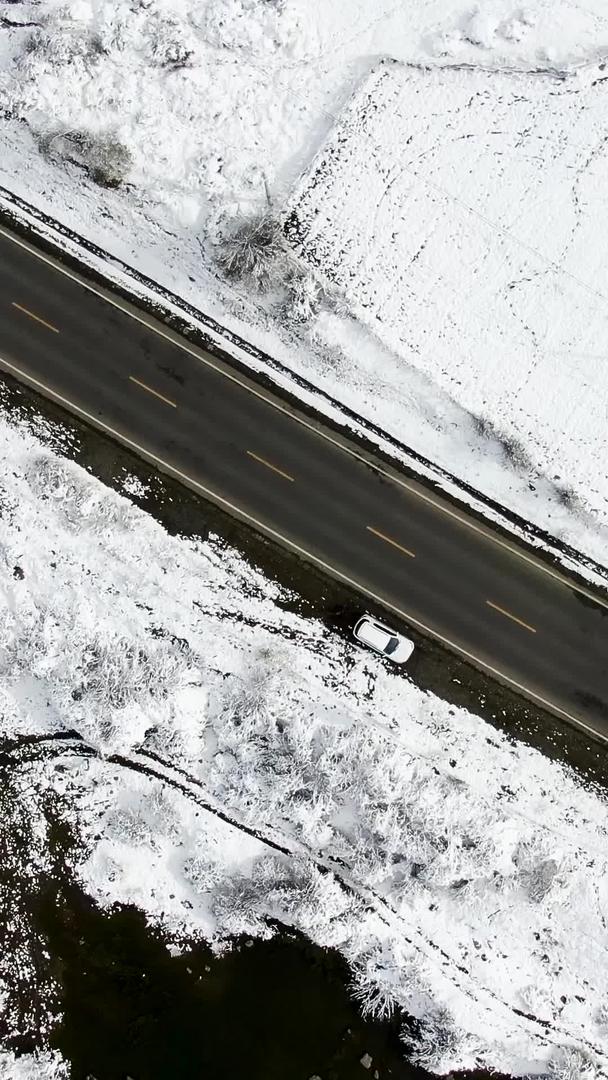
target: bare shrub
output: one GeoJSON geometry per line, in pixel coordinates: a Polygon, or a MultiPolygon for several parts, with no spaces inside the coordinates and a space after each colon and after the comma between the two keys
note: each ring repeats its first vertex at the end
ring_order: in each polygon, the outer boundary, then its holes
{"type": "Polygon", "coordinates": [[[586,509],[584,502],[576,492],[570,487],[563,485],[556,485],[555,489],[559,504],[572,513],[583,513],[586,509]]]}
{"type": "Polygon", "coordinates": [[[107,188],[117,188],[124,182],[132,166],[132,156],[130,150],[110,132],[93,134],[81,131],[70,131],[63,133],[45,134],[39,138],[40,151],[55,164],[67,162],[83,169],[96,184],[107,188]]]}
{"type": "Polygon", "coordinates": [[[222,870],[217,860],[212,859],[210,853],[198,851],[185,860],[183,869],[185,877],[199,896],[213,890],[222,878],[222,870]]]}
{"type": "Polygon", "coordinates": [[[523,444],[518,438],[513,435],[501,435],[500,440],[503,453],[508,463],[516,469],[522,471],[526,471],[531,468],[532,462],[528,453],[523,444]]]}
{"type": "Polygon", "coordinates": [[[514,435],[501,432],[491,420],[484,416],[472,416],[473,426],[478,435],[495,443],[499,446],[506,461],[515,469],[521,471],[529,471],[532,467],[532,461],[523,443],[514,435]]]}
{"type": "Polygon", "coordinates": [[[283,229],[273,214],[268,210],[261,214],[241,222],[216,245],[216,262],[227,280],[238,282],[260,294],[274,294],[275,312],[282,320],[298,324],[309,323],[328,299],[323,287],[313,274],[299,263],[286,245],[283,229]]]}
{"type": "Polygon", "coordinates": [[[79,26],[72,25],[63,20],[49,20],[47,28],[41,27],[34,29],[25,42],[21,62],[27,65],[32,58],[40,57],[51,66],[63,68],[77,62],[85,63],[90,62],[94,63],[106,51],[99,35],[95,33],[83,32],[79,26]]]}
{"type": "Polygon", "coordinates": [[[285,274],[287,259],[281,227],[272,215],[267,212],[259,216],[245,220],[223,239],[217,251],[217,262],[224,275],[230,280],[245,283],[255,289],[259,293],[265,293],[278,286],[285,274]]]}
{"type": "Polygon", "coordinates": [[[493,440],[499,440],[500,438],[498,431],[493,422],[483,415],[478,416],[474,415],[472,418],[473,425],[475,430],[481,437],[493,440]]]}

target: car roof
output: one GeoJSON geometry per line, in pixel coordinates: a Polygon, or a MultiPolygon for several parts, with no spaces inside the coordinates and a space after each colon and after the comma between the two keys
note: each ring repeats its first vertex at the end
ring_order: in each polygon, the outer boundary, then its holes
{"type": "Polygon", "coordinates": [[[387,641],[392,635],[388,628],[384,628],[369,616],[364,616],[357,625],[356,629],[358,636],[368,644],[382,651],[386,648],[387,641]]]}

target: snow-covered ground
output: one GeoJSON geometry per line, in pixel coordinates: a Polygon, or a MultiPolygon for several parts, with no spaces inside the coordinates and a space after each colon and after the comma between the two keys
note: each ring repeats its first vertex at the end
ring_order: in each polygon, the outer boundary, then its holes
{"type": "MultiPolygon", "coordinates": [[[[449,471],[599,560],[605,562],[607,481],[598,450],[608,393],[603,363],[605,242],[599,212],[604,166],[602,55],[608,29],[603,3],[490,0],[480,9],[450,0],[142,0],[0,1],[0,182],[263,348],[328,393],[449,471]],[[314,258],[326,292],[281,248],[275,224],[294,210],[312,212],[315,197],[330,250],[301,248],[304,261],[314,258]],[[377,87],[363,132],[348,122],[385,55],[408,64],[471,65],[473,70],[428,72],[391,68],[392,127],[377,87]],[[227,279],[241,243],[256,247],[256,275],[227,279]],[[386,303],[387,250],[398,255],[389,284],[403,284],[386,303]],[[382,189],[370,199],[370,149],[375,153],[382,189]],[[102,187],[65,158],[77,160],[119,188],[102,187]],[[578,72],[560,84],[545,73],[567,67],[578,72]],[[403,161],[416,173],[410,190],[397,171],[403,161]],[[424,165],[404,157],[409,134],[424,165]],[[334,146],[332,175],[317,168],[334,146]],[[349,221],[337,212],[336,180],[349,221]],[[267,291],[251,294],[254,277],[267,291]]],[[[267,916],[277,917],[346,955],[362,1007],[385,1014],[397,1005],[425,1021],[419,1060],[439,1071],[482,1064],[517,1074],[548,1071],[563,1078],[608,1076],[608,819],[605,799],[559,766],[390,673],[314,624],[285,611],[280,590],[220,542],[170,539],[154,521],[4,420],[0,428],[0,716],[9,735],[78,730],[100,756],[85,760],[77,753],[23,770],[24,804],[32,833],[32,860],[45,867],[45,827],[32,790],[64,794],[86,848],[76,873],[101,902],[133,901],[173,931],[200,932],[219,946],[233,933],[268,934],[267,916]]],[[[0,1077],[58,1076],[53,1058],[16,1062],[0,1055],[0,1077]]]]}
{"type": "Polygon", "coordinates": [[[604,152],[607,93],[603,82],[581,77],[566,82],[529,75],[455,69],[429,71],[388,62],[378,66],[359,89],[286,210],[288,231],[302,257],[344,295],[351,311],[406,363],[430,374],[437,386],[515,443],[513,452],[531,456],[545,474],[586,495],[587,507],[606,523],[608,478],[604,463],[608,414],[608,386],[603,375],[608,328],[608,295],[601,291],[608,255],[603,226],[608,160],[604,152]]]}
{"type": "MultiPolygon", "coordinates": [[[[197,932],[220,947],[231,934],[269,935],[268,917],[277,918],[343,953],[352,967],[354,989],[364,1009],[387,1015],[396,1005],[424,1020],[418,1059],[439,1072],[481,1064],[516,1075],[548,1072],[563,1078],[608,1076],[608,817],[606,799],[567,769],[498,734],[481,720],[432,696],[316,623],[286,610],[284,592],[218,539],[172,538],[156,522],[39,439],[36,429],[0,420],[0,455],[4,463],[0,492],[0,713],[2,734],[50,734],[76,730],[98,755],[84,758],[77,745],[12,770],[14,821],[28,824],[33,861],[44,866],[43,796],[52,791],[84,843],[74,870],[86,889],[101,902],[133,901],[174,934],[197,932]]],[[[46,428],[45,442],[61,447],[61,433],[46,428]]],[[[135,478],[122,476],[125,491],[134,490],[135,478]]],[[[3,1009],[11,1009],[9,984],[3,1009]]]]}
{"type": "Polygon", "coordinates": [[[603,1],[485,0],[481,6],[455,0],[145,0],[46,0],[18,3],[0,2],[0,182],[266,350],[324,392],[485,494],[604,564],[608,536],[606,471],[598,452],[608,395],[603,359],[605,245],[601,217],[604,165],[602,58],[608,43],[608,19],[603,1]],[[333,253],[319,266],[322,289],[301,260],[278,249],[274,227],[304,195],[299,177],[311,178],[311,163],[344,131],[382,56],[442,70],[412,72],[400,87],[392,126],[381,106],[358,143],[354,173],[345,172],[346,153],[336,163],[350,221],[333,219],[335,193],[324,187],[326,238],[349,249],[340,268],[333,253]],[[226,278],[237,238],[253,233],[266,290],[254,296],[251,277],[226,278]],[[119,182],[117,191],[101,186],[69,160],[86,164],[89,174],[119,182]],[[417,180],[411,191],[398,169],[404,160],[417,180]],[[376,187],[364,181],[374,158],[376,187]],[[571,72],[561,84],[546,73],[571,72]]]}

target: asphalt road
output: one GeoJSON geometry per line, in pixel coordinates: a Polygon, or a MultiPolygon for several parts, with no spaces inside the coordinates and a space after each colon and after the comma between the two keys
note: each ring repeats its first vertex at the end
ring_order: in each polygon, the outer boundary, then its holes
{"type": "Polygon", "coordinates": [[[522,548],[517,549],[414,482],[367,458],[357,447],[299,414],[218,360],[184,342],[141,313],[136,319],[120,301],[110,302],[26,247],[0,234],[0,367],[119,437],[155,463],[272,536],[368,593],[393,613],[393,621],[439,639],[472,662],[559,715],[608,740],[608,607],[543,565],[522,548]]]}

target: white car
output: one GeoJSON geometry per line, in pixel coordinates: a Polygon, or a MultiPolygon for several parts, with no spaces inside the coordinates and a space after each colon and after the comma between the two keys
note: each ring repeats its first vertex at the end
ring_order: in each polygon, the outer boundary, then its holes
{"type": "Polygon", "coordinates": [[[386,626],[371,616],[365,614],[357,623],[353,632],[356,640],[396,663],[403,663],[407,661],[414,650],[414,644],[409,639],[386,626]]]}

